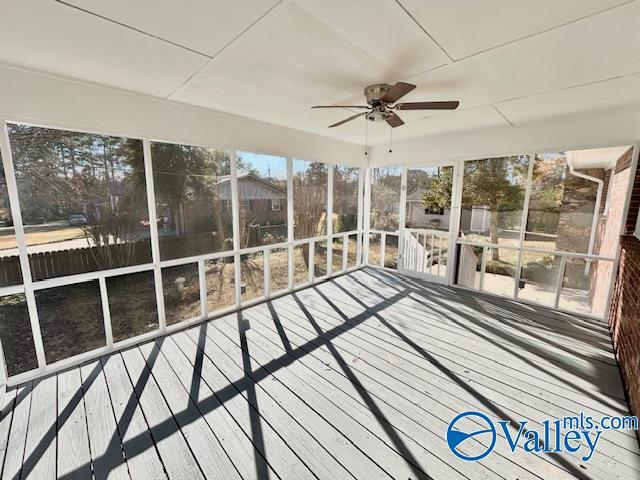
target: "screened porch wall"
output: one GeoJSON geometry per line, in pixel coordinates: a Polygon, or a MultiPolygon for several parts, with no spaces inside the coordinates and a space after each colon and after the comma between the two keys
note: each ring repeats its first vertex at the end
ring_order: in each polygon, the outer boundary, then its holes
{"type": "Polygon", "coordinates": [[[314,283],[322,279],[358,268],[361,260],[363,176],[360,168],[229,149],[37,126],[8,121],[2,125],[1,149],[3,165],[0,194],[2,220],[0,254],[0,337],[3,349],[5,379],[13,385],[210,318],[314,283]],[[324,208],[317,212],[295,191],[315,191],[324,208]],[[308,168],[295,168],[302,161],[308,168]]]}

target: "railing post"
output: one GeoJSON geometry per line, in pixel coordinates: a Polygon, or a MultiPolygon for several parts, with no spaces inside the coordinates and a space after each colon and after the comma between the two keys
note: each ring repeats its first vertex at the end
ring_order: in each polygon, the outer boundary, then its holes
{"type": "Polygon", "coordinates": [[[105,335],[106,341],[106,345],[109,349],[113,348],[113,337],[112,330],[110,313],[110,309],[108,301],[108,295],[105,277],[101,276],[98,280],[99,284],[104,325],[105,335]]]}
{"type": "Polygon", "coordinates": [[[559,269],[558,281],[556,289],[554,304],[554,309],[558,309],[560,297],[564,280],[567,255],[562,255],[560,264],[559,269]]]}
{"type": "Polygon", "coordinates": [[[263,273],[264,277],[263,280],[263,284],[264,294],[265,298],[269,299],[271,294],[270,275],[270,249],[266,248],[263,252],[263,273]]]}
{"type": "Polygon", "coordinates": [[[483,292],[484,288],[484,281],[486,266],[486,261],[488,252],[488,248],[485,246],[483,246],[482,256],[481,261],[481,265],[480,278],[478,290],[483,292]]]}
{"type": "Polygon", "coordinates": [[[311,241],[309,244],[308,261],[309,269],[308,276],[309,282],[313,282],[315,274],[315,241],[311,241]]]}
{"type": "Polygon", "coordinates": [[[203,319],[207,317],[208,315],[207,290],[206,275],[205,262],[202,258],[198,262],[199,281],[200,299],[200,312],[203,319]]]}
{"type": "MultiPolygon", "coordinates": [[[[348,262],[349,240],[349,235],[345,233],[343,237],[343,252],[342,267],[342,271],[346,271],[348,268],[348,262]]],[[[356,238],[357,240],[357,235],[356,238]]]]}

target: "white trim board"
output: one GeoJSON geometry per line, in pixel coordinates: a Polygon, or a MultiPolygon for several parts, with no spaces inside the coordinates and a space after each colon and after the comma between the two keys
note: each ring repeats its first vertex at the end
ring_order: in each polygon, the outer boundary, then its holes
{"type": "Polygon", "coordinates": [[[360,145],[232,115],[125,91],[97,86],[81,82],[33,72],[0,63],[0,112],[6,120],[80,131],[189,144],[299,158],[307,160],[356,166],[366,166],[366,160],[360,145]]]}

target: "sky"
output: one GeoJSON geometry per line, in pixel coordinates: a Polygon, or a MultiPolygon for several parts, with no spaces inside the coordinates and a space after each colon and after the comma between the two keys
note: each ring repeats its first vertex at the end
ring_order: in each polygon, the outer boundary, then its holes
{"type": "Polygon", "coordinates": [[[236,155],[244,160],[247,164],[251,164],[252,167],[259,171],[261,176],[284,180],[286,177],[287,161],[285,157],[281,157],[255,153],[239,151],[236,155]]]}

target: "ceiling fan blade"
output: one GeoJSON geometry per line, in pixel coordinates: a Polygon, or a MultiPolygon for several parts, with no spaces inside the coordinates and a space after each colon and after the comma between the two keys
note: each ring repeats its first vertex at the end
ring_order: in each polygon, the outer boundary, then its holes
{"type": "Polygon", "coordinates": [[[322,105],[318,106],[314,106],[310,107],[313,109],[322,108],[363,108],[367,109],[371,108],[369,106],[355,105],[322,105]]]}
{"type": "Polygon", "coordinates": [[[387,118],[386,119],[387,123],[392,127],[397,127],[402,125],[405,123],[397,114],[393,113],[392,114],[392,115],[387,118]]]}
{"type": "Polygon", "coordinates": [[[402,97],[417,87],[414,85],[402,82],[397,82],[386,92],[381,99],[384,103],[394,103],[402,97]]]}
{"type": "Polygon", "coordinates": [[[452,110],[456,109],[459,105],[459,101],[437,101],[433,102],[416,102],[400,103],[395,106],[396,109],[401,110],[452,110]]]}
{"type": "Polygon", "coordinates": [[[365,115],[370,112],[366,111],[368,112],[362,112],[349,117],[341,121],[336,123],[329,126],[329,128],[333,128],[334,127],[339,126],[352,120],[358,117],[365,115]]]}

